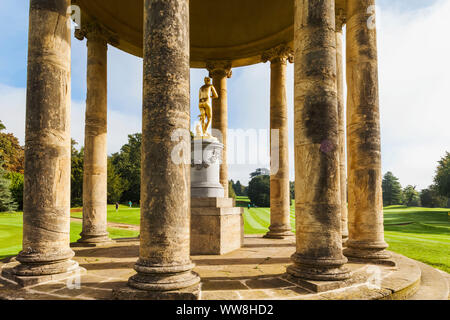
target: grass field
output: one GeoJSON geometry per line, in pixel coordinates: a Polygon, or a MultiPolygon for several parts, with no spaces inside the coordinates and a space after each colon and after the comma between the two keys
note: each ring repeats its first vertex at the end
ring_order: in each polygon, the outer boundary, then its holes
{"type": "MultiPolygon", "coordinates": [[[[450,209],[408,208],[397,206],[385,208],[385,238],[390,246],[389,250],[393,251],[423,262],[450,273],[450,223],[448,213],[450,209]]],[[[0,258],[17,253],[21,248],[22,219],[20,214],[0,214],[0,258]]],[[[249,200],[245,197],[238,197],[237,201],[244,207],[245,234],[263,234],[267,232],[270,222],[270,208],[256,208],[246,209],[245,204],[249,200]]],[[[120,206],[118,213],[113,206],[108,206],[108,222],[139,225],[140,217],[140,209],[120,206]]],[[[115,229],[109,229],[112,238],[136,236],[138,233],[134,231],[115,229]]],[[[81,221],[71,223],[71,241],[76,241],[81,231],[81,221]]],[[[292,227],[295,233],[295,210],[293,205],[290,210],[292,227]]],[[[82,218],[82,212],[71,212],[73,218],[82,218]]]]}
{"type": "MultiPolygon", "coordinates": [[[[16,255],[22,248],[22,213],[0,213],[0,260],[9,256],[16,255]]],[[[140,233],[136,231],[108,228],[111,238],[135,237],[140,233]]],[[[71,224],[70,236],[71,242],[75,242],[80,238],[79,234],[81,233],[82,227],[81,222],[73,221],[71,224]]]]}

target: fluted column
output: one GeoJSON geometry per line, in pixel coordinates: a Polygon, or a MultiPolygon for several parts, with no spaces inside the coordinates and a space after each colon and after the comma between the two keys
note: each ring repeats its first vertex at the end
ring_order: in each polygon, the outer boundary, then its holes
{"type": "Polygon", "coordinates": [[[232,74],[231,67],[231,63],[228,61],[209,61],[207,64],[207,68],[213,81],[213,85],[218,92],[219,98],[212,101],[212,129],[218,130],[221,133],[213,132],[213,136],[217,137],[224,146],[222,157],[222,162],[220,166],[220,182],[224,189],[224,197],[228,199],[229,193],[229,188],[227,156],[227,141],[228,119],[228,107],[227,84],[227,79],[231,78],[232,74]]]}
{"type": "Polygon", "coordinates": [[[375,5],[375,0],[348,0],[346,9],[347,23],[347,84],[348,88],[347,133],[348,157],[349,237],[345,254],[349,257],[375,260],[388,258],[389,254],[385,250],[388,246],[384,240],[382,189],[381,155],[380,138],[380,125],[376,31],[375,26],[371,24],[373,17],[369,7],[375,5]]]}
{"type": "Polygon", "coordinates": [[[336,16],[336,33],[337,73],[337,90],[338,112],[338,119],[339,123],[338,127],[339,141],[339,168],[340,180],[341,202],[341,228],[343,241],[344,245],[348,239],[348,222],[347,189],[346,157],[346,141],[345,137],[346,133],[345,122],[345,112],[344,89],[344,75],[343,52],[343,25],[345,21],[345,14],[340,9],[336,16]]]}
{"type": "Polygon", "coordinates": [[[293,63],[293,54],[291,49],[283,45],[263,53],[262,60],[271,62],[271,81],[270,104],[270,126],[271,132],[277,131],[278,139],[273,139],[272,133],[270,142],[271,148],[270,202],[270,214],[271,222],[268,233],[264,237],[275,239],[283,239],[293,235],[290,217],[290,194],[289,171],[289,154],[288,150],[289,146],[288,129],[288,114],[286,92],[286,72],[288,59],[293,63]],[[279,153],[273,158],[275,152],[279,153]]]}
{"type": "Polygon", "coordinates": [[[179,139],[172,139],[173,131],[181,129],[186,133],[184,154],[190,156],[190,73],[189,0],[144,0],[144,61],[143,106],[142,172],[141,183],[141,226],[139,259],[135,265],[136,275],[129,279],[129,286],[144,291],[158,293],[188,288],[198,289],[200,278],[192,270],[194,266],[190,259],[190,168],[189,159],[179,164],[173,158],[173,152],[180,144],[179,139]]]}
{"type": "Polygon", "coordinates": [[[104,243],[110,241],[107,230],[107,42],[100,27],[96,25],[91,25],[85,32],[87,40],[88,55],[87,64],[87,92],[85,124],[84,165],[83,188],[83,226],[80,240],[77,242],[89,245],[94,245],[104,243]]]}
{"type": "Polygon", "coordinates": [[[287,271],[291,278],[302,278],[314,280],[340,280],[349,278],[349,273],[343,266],[347,261],[342,252],[341,220],[340,211],[339,152],[336,71],[335,0],[295,0],[295,25],[294,29],[295,59],[295,129],[296,211],[296,252],[292,257],[293,265],[289,266],[287,271]]]}
{"type": "Polygon", "coordinates": [[[70,112],[71,87],[70,70],[71,56],[70,51],[71,43],[69,17],[67,13],[70,0],[30,0],[28,58],[27,100],[26,109],[25,168],[23,229],[23,249],[16,258],[20,263],[13,271],[20,284],[25,285],[40,283],[40,279],[48,281],[48,276],[67,273],[78,269],[78,264],[70,259],[75,255],[69,246],[70,238],[70,197],[71,163],[70,112]]]}

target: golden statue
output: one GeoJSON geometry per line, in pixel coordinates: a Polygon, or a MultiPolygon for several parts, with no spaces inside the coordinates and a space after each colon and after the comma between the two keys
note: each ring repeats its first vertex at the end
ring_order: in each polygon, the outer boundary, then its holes
{"type": "Polygon", "coordinates": [[[205,84],[200,88],[199,95],[199,100],[200,118],[203,135],[201,136],[211,138],[211,136],[208,132],[209,127],[212,121],[212,99],[216,99],[219,97],[215,88],[211,83],[211,79],[209,77],[205,77],[204,82],[205,80],[205,84]]]}

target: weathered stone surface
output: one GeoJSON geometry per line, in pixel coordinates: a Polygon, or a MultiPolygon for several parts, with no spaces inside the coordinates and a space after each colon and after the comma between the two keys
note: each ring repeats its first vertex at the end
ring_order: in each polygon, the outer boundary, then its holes
{"type": "Polygon", "coordinates": [[[101,34],[100,27],[90,29],[86,35],[87,39],[88,56],[87,63],[87,98],[86,103],[84,157],[83,198],[83,227],[80,240],[78,242],[86,245],[106,242],[110,241],[107,230],[107,43],[101,34]]]}
{"type": "MultiPolygon", "coordinates": [[[[198,275],[192,272],[193,265],[190,259],[190,183],[189,134],[183,140],[185,147],[180,150],[179,159],[187,159],[178,163],[173,159],[173,152],[179,147],[180,141],[172,141],[172,134],[179,129],[189,133],[190,123],[190,79],[189,56],[189,2],[182,0],[145,0],[144,5],[144,67],[142,161],[141,196],[141,226],[139,258],[135,265],[136,274],[127,281],[131,288],[143,290],[142,295],[129,290],[130,297],[143,298],[147,297],[145,291],[160,291],[162,298],[168,298],[164,291],[174,291],[198,285],[200,281],[198,275]]],[[[149,294],[152,299],[158,298],[158,294],[149,294]]]]}
{"type": "Polygon", "coordinates": [[[201,290],[200,283],[191,287],[186,288],[178,290],[160,292],[156,291],[139,290],[131,288],[124,288],[117,290],[113,290],[113,299],[118,300],[199,300],[201,296],[201,290]]]}
{"type": "Polygon", "coordinates": [[[271,164],[270,187],[270,216],[271,222],[268,233],[266,234],[266,238],[282,239],[286,237],[293,236],[290,218],[290,194],[289,171],[289,153],[288,116],[286,92],[286,77],[287,61],[292,59],[292,50],[285,46],[281,46],[263,55],[265,59],[270,60],[271,66],[270,119],[271,138],[270,142],[271,148],[271,164]]]}
{"type": "Polygon", "coordinates": [[[221,202],[228,202],[228,204],[233,204],[233,201],[222,201],[221,199],[213,200],[209,198],[193,198],[191,208],[191,255],[222,255],[241,248],[243,244],[244,234],[243,208],[239,208],[223,205],[217,206],[205,207],[204,203],[217,204],[221,202]],[[196,207],[199,203],[200,207],[196,207]]]}
{"type": "MultiPolygon", "coordinates": [[[[70,159],[71,142],[70,135],[70,94],[71,90],[70,73],[70,26],[67,11],[70,0],[31,0],[30,5],[30,17],[29,32],[26,127],[25,158],[23,249],[16,259],[21,263],[12,270],[14,275],[22,278],[48,276],[70,272],[77,268],[77,263],[70,260],[74,255],[69,245],[70,239],[70,180],[71,176],[70,159]]],[[[25,279],[22,284],[27,285],[25,279]]]]}
{"type": "Polygon", "coordinates": [[[310,0],[302,1],[296,0],[295,34],[295,112],[296,206],[296,252],[292,257],[293,265],[286,270],[293,277],[315,280],[345,280],[351,275],[342,267],[347,261],[342,252],[341,217],[340,212],[341,206],[339,172],[339,145],[336,76],[336,45],[334,0],[310,0]]]}
{"type": "Polygon", "coordinates": [[[346,12],[347,20],[347,82],[348,88],[347,133],[348,155],[349,238],[345,252],[345,256],[369,259],[385,259],[390,256],[385,250],[388,246],[384,240],[382,189],[381,152],[380,141],[380,122],[376,33],[375,26],[369,26],[368,22],[372,15],[368,9],[369,6],[375,5],[375,0],[348,0],[346,12]]]}

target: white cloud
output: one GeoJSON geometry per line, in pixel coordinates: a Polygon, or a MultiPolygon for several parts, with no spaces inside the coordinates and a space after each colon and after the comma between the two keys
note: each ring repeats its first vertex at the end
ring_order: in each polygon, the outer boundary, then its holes
{"type": "MultiPolygon", "coordinates": [[[[26,88],[17,88],[0,84],[0,118],[6,127],[6,131],[13,133],[17,136],[23,146],[25,139],[25,130],[26,88]]],[[[127,142],[128,134],[136,133],[141,131],[141,122],[140,118],[123,112],[108,110],[108,154],[119,151],[121,146],[127,142]]],[[[71,137],[75,139],[78,143],[78,148],[84,144],[85,102],[76,101],[72,101],[71,110],[71,137]]]]}
{"type": "Polygon", "coordinates": [[[379,41],[380,93],[382,140],[383,171],[391,171],[398,176],[403,185],[417,185],[419,189],[425,188],[432,183],[436,163],[446,150],[450,150],[450,132],[448,122],[450,118],[450,104],[448,99],[450,62],[448,55],[450,45],[447,34],[450,29],[450,0],[443,0],[430,7],[414,11],[402,12],[385,8],[378,14],[382,16],[382,23],[378,33],[379,41]]]}
{"type": "Polygon", "coordinates": [[[1,84],[0,83],[0,119],[6,127],[6,131],[14,134],[19,140],[23,146],[25,139],[25,115],[26,93],[25,89],[21,88],[17,88],[1,84]]]}

